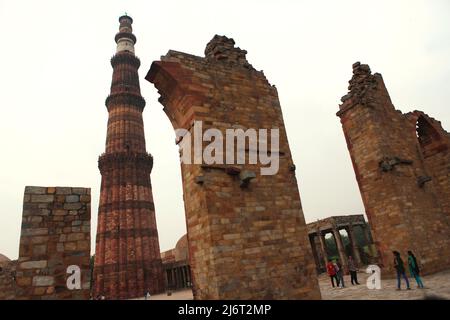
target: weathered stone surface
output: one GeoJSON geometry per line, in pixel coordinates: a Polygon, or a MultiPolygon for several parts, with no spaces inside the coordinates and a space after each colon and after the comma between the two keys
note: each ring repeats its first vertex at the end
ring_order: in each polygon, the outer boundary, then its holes
{"type": "Polygon", "coordinates": [[[286,133],[277,91],[268,81],[262,72],[256,71],[246,59],[246,51],[234,46],[234,40],[221,36],[215,36],[205,48],[205,58],[171,50],[158,61],[154,61],[146,79],[153,83],[161,95],[160,100],[169,119],[175,129],[184,129],[194,135],[194,121],[202,121],[203,129],[216,128],[226,137],[225,130],[231,128],[273,129],[279,127],[279,171],[273,175],[260,175],[263,164],[243,164],[238,171],[235,165],[181,164],[182,172],[190,261],[195,299],[319,299],[320,295],[312,253],[307,234],[295,173],[286,133]],[[268,232],[274,241],[266,244],[263,240],[268,232]]]}
{"type": "Polygon", "coordinates": [[[46,194],[47,192],[46,188],[45,187],[41,187],[27,186],[25,189],[25,194],[36,194],[34,195],[41,194],[46,194]]]}
{"type": "Polygon", "coordinates": [[[420,111],[403,114],[394,108],[381,75],[377,73],[371,74],[370,69],[367,65],[356,63],[353,67],[353,76],[349,83],[349,97],[339,106],[340,110],[337,114],[341,119],[342,126],[375,243],[379,251],[384,275],[394,273],[392,250],[399,251],[406,260],[407,250],[413,250],[425,274],[445,269],[450,266],[450,165],[450,134],[444,130],[439,122],[420,111]]]}
{"type": "Polygon", "coordinates": [[[72,193],[77,195],[81,195],[90,194],[90,191],[88,194],[88,190],[85,188],[72,188],[72,193]]]}
{"type": "Polygon", "coordinates": [[[21,233],[19,257],[16,276],[16,299],[89,299],[89,293],[87,289],[70,291],[66,287],[66,270],[69,265],[80,265],[82,281],[90,281],[89,257],[90,253],[90,202],[89,189],[82,190],[78,188],[77,192],[87,197],[82,205],[79,194],[71,194],[72,187],[27,187],[26,191],[29,198],[24,204],[22,229],[21,233]],[[84,225],[83,231],[79,226],[73,233],[71,224],[76,221],[75,225],[84,225]],[[73,209],[64,209],[68,206],[73,209]]]}
{"type": "Polygon", "coordinates": [[[72,188],[68,187],[56,187],[56,194],[59,195],[67,195],[72,193],[72,188]]]}
{"type": "Polygon", "coordinates": [[[76,203],[80,201],[80,196],[78,195],[67,195],[65,201],[68,203],[76,203]]]}
{"type": "Polygon", "coordinates": [[[76,203],[65,203],[64,205],[64,209],[67,210],[78,210],[82,208],[83,206],[83,204],[79,202],[74,202],[76,203]]]}
{"type": "MultiPolygon", "coordinates": [[[[32,281],[32,285],[37,287],[48,286],[52,286],[54,283],[54,277],[52,276],[34,276],[32,281]]],[[[44,294],[45,292],[45,290],[40,293],[40,294],[44,294]]]]}
{"type": "Polygon", "coordinates": [[[40,195],[32,195],[31,198],[31,202],[41,202],[46,203],[55,201],[54,200],[54,196],[52,195],[42,195],[38,194],[40,195]]]}

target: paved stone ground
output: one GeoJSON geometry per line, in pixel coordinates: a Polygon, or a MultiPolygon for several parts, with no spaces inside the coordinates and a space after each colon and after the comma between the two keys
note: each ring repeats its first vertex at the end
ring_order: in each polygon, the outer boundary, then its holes
{"type": "MultiPolygon", "coordinates": [[[[344,281],[347,287],[345,288],[332,288],[329,277],[324,274],[319,276],[319,283],[323,300],[411,300],[437,297],[445,299],[450,299],[450,270],[423,277],[423,282],[426,289],[418,289],[416,285],[415,280],[410,278],[410,282],[412,290],[405,290],[405,284],[403,280],[402,285],[403,290],[396,291],[396,279],[388,279],[381,282],[382,288],[379,290],[371,290],[367,288],[366,283],[368,274],[362,273],[358,273],[358,280],[361,285],[352,286],[350,282],[350,276],[345,276],[344,281]]],[[[171,293],[173,295],[162,294],[151,296],[150,300],[192,300],[193,298],[191,290],[182,290],[171,293]]]]}
{"type": "Polygon", "coordinates": [[[382,289],[378,290],[371,290],[367,288],[366,281],[369,275],[365,273],[358,273],[358,280],[361,285],[352,286],[350,280],[350,276],[344,276],[344,282],[347,288],[332,288],[330,278],[324,274],[319,276],[319,283],[323,300],[411,300],[437,297],[445,299],[450,299],[450,270],[427,276],[421,277],[426,289],[418,289],[414,278],[409,278],[411,290],[405,290],[406,286],[404,280],[402,280],[402,291],[396,291],[397,279],[391,279],[381,280],[382,289]]]}

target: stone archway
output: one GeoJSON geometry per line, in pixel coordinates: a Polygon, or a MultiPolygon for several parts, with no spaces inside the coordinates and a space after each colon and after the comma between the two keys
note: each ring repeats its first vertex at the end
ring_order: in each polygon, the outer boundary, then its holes
{"type": "MultiPolygon", "coordinates": [[[[235,165],[198,163],[191,164],[181,163],[190,263],[192,270],[194,299],[321,299],[316,275],[315,266],[309,242],[295,175],[295,168],[291,156],[276,88],[269,83],[262,72],[255,70],[246,59],[246,51],[234,46],[234,40],[216,35],[207,45],[204,58],[170,50],[160,61],[154,61],[145,79],[155,85],[161,96],[159,100],[175,129],[183,129],[195,137],[194,122],[201,122],[203,131],[214,127],[224,133],[226,129],[279,129],[279,148],[270,152],[279,156],[279,169],[276,175],[261,175],[261,168],[266,167],[260,163],[235,165]]],[[[247,156],[258,151],[245,147],[247,156]]]]}

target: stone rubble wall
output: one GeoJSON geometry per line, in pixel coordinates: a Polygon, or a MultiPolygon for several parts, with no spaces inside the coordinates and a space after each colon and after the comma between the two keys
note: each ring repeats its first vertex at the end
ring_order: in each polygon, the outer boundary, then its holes
{"type": "Polygon", "coordinates": [[[8,261],[0,263],[0,300],[10,300],[15,299],[15,292],[16,286],[15,279],[16,267],[17,261],[8,261]]]}
{"type": "Polygon", "coordinates": [[[17,299],[89,299],[90,285],[90,218],[91,214],[90,207],[91,197],[89,188],[53,187],[33,187],[27,186],[25,190],[19,256],[16,274],[17,280],[17,299]],[[66,271],[70,265],[77,265],[81,270],[81,280],[82,288],[78,290],[69,290],[66,285],[67,278],[71,275],[66,271]]]}

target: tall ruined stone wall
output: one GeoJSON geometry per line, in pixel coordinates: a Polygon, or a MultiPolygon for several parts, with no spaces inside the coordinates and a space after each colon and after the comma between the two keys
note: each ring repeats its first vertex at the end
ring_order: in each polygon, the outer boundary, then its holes
{"type": "MultiPolygon", "coordinates": [[[[202,121],[203,131],[210,128],[218,129],[225,136],[225,129],[268,129],[277,128],[281,131],[279,148],[273,152],[280,156],[279,172],[274,175],[260,175],[261,164],[248,164],[248,155],[258,150],[246,149],[247,164],[236,165],[200,164],[181,164],[190,259],[193,277],[195,299],[315,299],[320,298],[313,257],[309,243],[293,163],[284,125],[282,113],[276,88],[270,84],[262,72],[255,70],[245,58],[246,51],[235,47],[232,39],[215,36],[206,47],[204,58],[170,50],[160,61],[153,63],[146,79],[155,84],[161,95],[160,101],[175,129],[186,129],[194,136],[194,121],[202,121]],[[256,175],[248,185],[242,182],[243,176],[256,175]]],[[[225,156],[219,151],[218,156],[225,156]]]]}
{"type": "Polygon", "coordinates": [[[90,281],[90,198],[90,188],[51,187],[26,187],[25,190],[19,256],[16,275],[17,279],[17,299],[89,299],[90,281]],[[69,290],[66,285],[69,274],[66,269],[72,265],[77,265],[81,270],[81,280],[82,290],[69,290]]]}
{"type": "Polygon", "coordinates": [[[388,272],[393,272],[393,262],[392,251],[397,250],[405,256],[408,249],[416,253],[425,273],[438,271],[450,267],[450,231],[448,210],[449,174],[449,143],[448,134],[434,121],[422,113],[417,112],[405,115],[395,109],[380,74],[376,73],[372,75],[368,66],[356,62],[353,67],[353,76],[349,83],[349,93],[342,98],[343,102],[337,115],[341,118],[343,129],[366,211],[373,233],[374,240],[380,252],[383,265],[388,272]]]}

